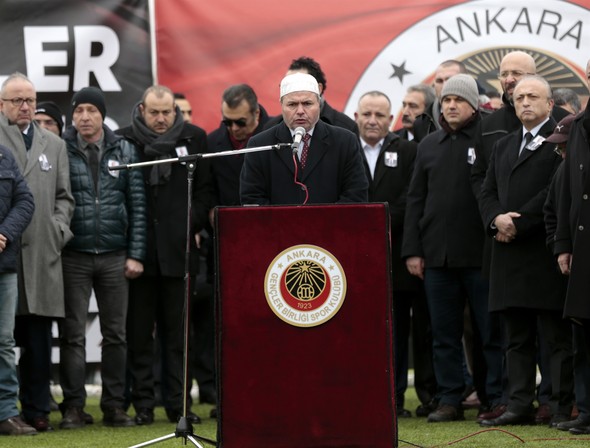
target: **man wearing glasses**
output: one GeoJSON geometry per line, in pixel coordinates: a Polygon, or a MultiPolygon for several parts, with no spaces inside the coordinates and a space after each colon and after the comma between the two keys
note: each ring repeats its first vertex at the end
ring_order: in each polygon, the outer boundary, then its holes
{"type": "Polygon", "coordinates": [[[68,158],[64,142],[57,136],[45,130],[33,121],[36,103],[36,91],[30,80],[22,74],[14,73],[7,78],[0,89],[0,143],[11,149],[34,197],[35,209],[31,223],[23,234],[21,258],[19,269],[19,298],[15,332],[17,345],[23,348],[20,359],[20,400],[24,419],[39,431],[47,431],[52,429],[49,423],[50,402],[51,354],[52,338],[51,331],[52,321],[65,315],[63,282],[61,260],[61,250],[73,236],[69,226],[74,208],[74,201],[71,193],[68,158]]]}
{"type": "MultiPolygon", "coordinates": [[[[220,127],[209,134],[207,138],[209,151],[216,152],[241,149],[245,148],[250,138],[260,132],[265,126],[269,118],[267,112],[259,103],[255,92],[249,85],[245,84],[231,85],[223,92],[221,109],[222,119],[220,127]]],[[[215,205],[222,205],[227,206],[240,205],[239,190],[239,179],[244,158],[244,154],[230,157],[212,158],[212,170],[215,192],[215,205]]]]}

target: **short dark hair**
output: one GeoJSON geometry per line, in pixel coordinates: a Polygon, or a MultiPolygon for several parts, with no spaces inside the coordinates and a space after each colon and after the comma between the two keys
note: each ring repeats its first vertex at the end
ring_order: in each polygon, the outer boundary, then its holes
{"type": "Polygon", "coordinates": [[[185,94],[178,92],[174,92],[174,99],[186,99],[186,98],[185,94]]]}
{"type": "Polygon", "coordinates": [[[553,91],[553,98],[556,106],[561,106],[569,104],[576,114],[580,112],[581,108],[581,102],[579,97],[577,93],[573,90],[569,88],[558,88],[553,91]]]}
{"type": "Polygon", "coordinates": [[[250,108],[250,112],[254,112],[259,109],[257,96],[253,89],[248,84],[237,84],[229,87],[223,92],[222,99],[231,109],[236,108],[245,99],[250,108]]]}
{"type": "Polygon", "coordinates": [[[327,83],[325,75],[321,68],[320,64],[312,58],[303,56],[292,61],[290,67],[289,65],[289,70],[307,70],[307,72],[315,78],[317,82],[323,84],[323,91],[327,90],[326,89],[327,83]]]}

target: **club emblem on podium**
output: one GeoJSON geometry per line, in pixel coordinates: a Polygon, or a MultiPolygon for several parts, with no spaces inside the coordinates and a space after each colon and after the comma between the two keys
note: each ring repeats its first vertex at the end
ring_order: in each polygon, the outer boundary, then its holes
{"type": "Polygon", "coordinates": [[[322,324],[333,318],[344,302],[346,293],[346,277],[342,267],[338,261],[331,253],[320,247],[312,245],[297,245],[284,250],[276,257],[268,267],[265,279],[265,294],[271,310],[282,320],[290,325],[302,327],[310,327],[322,324]]]}

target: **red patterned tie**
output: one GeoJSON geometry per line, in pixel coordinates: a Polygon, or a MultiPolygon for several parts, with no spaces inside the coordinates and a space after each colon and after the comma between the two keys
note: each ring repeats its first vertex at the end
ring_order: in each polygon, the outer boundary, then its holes
{"type": "Polygon", "coordinates": [[[301,168],[304,169],[306,164],[307,159],[309,150],[309,142],[311,138],[310,134],[306,133],[304,137],[303,138],[303,146],[301,154],[300,159],[301,168]]]}

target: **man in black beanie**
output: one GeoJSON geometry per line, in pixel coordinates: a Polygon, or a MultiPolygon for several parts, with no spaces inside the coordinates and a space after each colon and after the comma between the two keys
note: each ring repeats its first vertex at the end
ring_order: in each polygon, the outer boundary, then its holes
{"type": "Polygon", "coordinates": [[[53,101],[39,102],[35,111],[34,120],[39,126],[53,133],[59,137],[61,137],[64,124],[62,111],[60,109],[53,101]]]}
{"type": "Polygon", "coordinates": [[[103,122],[106,114],[105,100],[101,91],[93,86],[78,91],[72,98],[72,126],[64,133],[69,159],[71,184],[76,206],[71,225],[74,236],[65,248],[62,257],[65,291],[65,317],[60,325],[60,381],[64,396],[61,406],[63,417],[60,427],[65,430],[85,426],[84,408],[86,396],[85,387],[85,334],[89,300],[93,289],[98,305],[102,337],[102,394],[100,403],[104,425],[115,427],[133,426],[136,422],[124,412],[125,369],[127,352],[126,335],[126,321],[129,287],[128,280],[141,275],[146,251],[146,203],[141,170],[109,170],[113,166],[138,162],[139,158],[135,147],[111,131],[103,122]]]}

